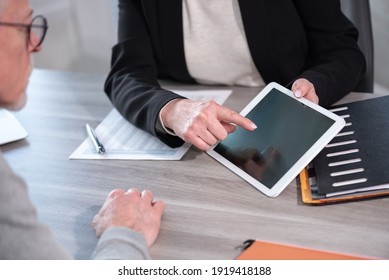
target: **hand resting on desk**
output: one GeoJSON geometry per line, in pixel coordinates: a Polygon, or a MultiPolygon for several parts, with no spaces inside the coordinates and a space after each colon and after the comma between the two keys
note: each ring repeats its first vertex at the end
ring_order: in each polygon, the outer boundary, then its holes
{"type": "Polygon", "coordinates": [[[111,227],[127,227],[142,234],[146,241],[149,248],[155,241],[159,233],[161,219],[165,206],[164,201],[153,201],[153,196],[152,192],[145,190],[141,193],[136,189],[131,189],[127,191],[120,189],[116,189],[111,191],[102,207],[93,219],[92,224],[96,232],[97,237],[100,237],[104,231],[111,227]]]}

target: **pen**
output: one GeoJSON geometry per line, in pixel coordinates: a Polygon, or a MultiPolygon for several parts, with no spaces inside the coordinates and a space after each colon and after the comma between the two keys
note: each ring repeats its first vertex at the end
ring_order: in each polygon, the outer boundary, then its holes
{"type": "Polygon", "coordinates": [[[94,131],[89,125],[90,124],[86,124],[86,130],[88,134],[88,135],[92,142],[96,150],[99,154],[103,154],[105,153],[105,149],[104,147],[99,141],[94,131]]]}

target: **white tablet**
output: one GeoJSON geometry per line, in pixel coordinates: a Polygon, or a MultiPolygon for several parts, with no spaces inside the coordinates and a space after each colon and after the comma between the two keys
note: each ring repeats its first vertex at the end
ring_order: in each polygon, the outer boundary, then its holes
{"type": "Polygon", "coordinates": [[[345,122],[343,118],[303,98],[299,99],[295,97],[291,91],[276,83],[270,83],[241,111],[241,115],[245,116],[257,125],[256,131],[248,131],[240,127],[225,139],[206,152],[266,195],[272,197],[279,195],[287,186],[331,140],[344,126],[345,122]]]}

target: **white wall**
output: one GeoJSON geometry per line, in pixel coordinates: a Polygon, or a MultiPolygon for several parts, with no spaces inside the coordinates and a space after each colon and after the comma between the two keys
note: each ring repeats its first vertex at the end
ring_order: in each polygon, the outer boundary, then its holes
{"type": "Polygon", "coordinates": [[[377,83],[386,87],[389,88],[389,15],[389,0],[370,0],[372,16],[373,32],[374,39],[375,59],[375,79],[377,83]]]}
{"type": "Polygon", "coordinates": [[[35,67],[53,69],[88,72],[105,73],[109,70],[111,48],[116,40],[116,25],[113,19],[113,1],[106,0],[29,0],[34,10],[35,14],[42,14],[47,17],[49,24],[49,28],[47,36],[44,43],[42,52],[35,55],[35,67]]]}

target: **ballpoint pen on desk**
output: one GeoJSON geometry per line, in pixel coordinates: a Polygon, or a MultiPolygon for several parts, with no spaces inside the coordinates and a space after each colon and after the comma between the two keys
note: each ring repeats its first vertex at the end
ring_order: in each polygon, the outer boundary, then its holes
{"type": "Polygon", "coordinates": [[[100,154],[104,154],[105,153],[105,149],[104,147],[99,141],[94,131],[89,125],[90,124],[86,124],[86,130],[88,135],[92,142],[94,146],[96,151],[100,154]]]}

